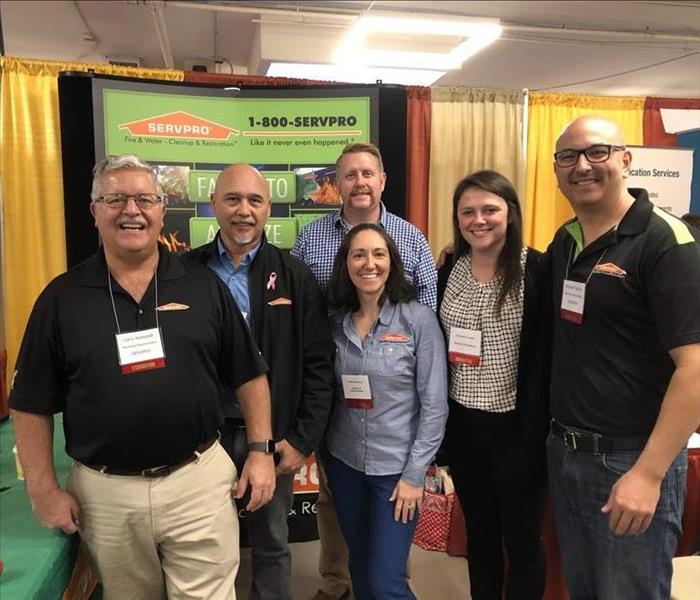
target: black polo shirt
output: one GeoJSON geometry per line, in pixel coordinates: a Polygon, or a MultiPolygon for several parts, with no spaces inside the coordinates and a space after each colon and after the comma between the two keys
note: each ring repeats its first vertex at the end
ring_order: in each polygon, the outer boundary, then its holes
{"type": "MultiPolygon", "coordinates": [[[[222,402],[232,400],[225,390],[237,387],[268,370],[226,288],[209,269],[173,256],[161,247],[157,275],[157,315],[166,356],[166,367],[125,375],[121,373],[115,337],[117,328],[108,286],[108,275],[103,251],[52,281],[40,295],[31,313],[18,358],[10,403],[15,410],[48,415],[62,411],[67,453],[79,462],[121,469],[141,469],[179,462],[205,441],[215,436],[222,417],[222,402]]],[[[152,280],[140,304],[136,302],[112,279],[114,303],[122,333],[156,327],[156,287],[152,280]]]]}
{"type": "Polygon", "coordinates": [[[675,367],[668,351],[680,346],[700,342],[700,246],[698,234],[679,219],[654,206],[643,189],[629,189],[635,200],[618,227],[581,249],[581,228],[575,219],[558,230],[551,245],[554,307],[556,311],[551,386],[551,415],[562,423],[605,434],[620,435],[648,435],[654,427],[664,395],[675,367]],[[583,321],[580,325],[561,319],[559,313],[567,264],[570,279],[579,283],[587,280],[583,321]]]}

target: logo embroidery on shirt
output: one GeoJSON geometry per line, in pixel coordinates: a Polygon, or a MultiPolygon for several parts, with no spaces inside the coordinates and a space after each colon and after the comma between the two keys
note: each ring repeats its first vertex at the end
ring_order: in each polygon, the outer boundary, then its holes
{"type": "Polygon", "coordinates": [[[268,302],[269,307],[270,306],[291,305],[292,305],[292,300],[282,297],[275,299],[268,302]]]}
{"type": "Polygon", "coordinates": [[[608,275],[620,278],[626,278],[627,272],[613,263],[604,263],[596,266],[593,272],[601,274],[608,275]]]}
{"type": "Polygon", "coordinates": [[[396,332],[390,332],[380,337],[379,340],[381,342],[386,342],[405,343],[411,340],[409,337],[396,332]]]}
{"type": "Polygon", "coordinates": [[[187,310],[190,308],[189,305],[173,302],[159,306],[158,306],[156,310],[161,311],[174,311],[187,310]]]}

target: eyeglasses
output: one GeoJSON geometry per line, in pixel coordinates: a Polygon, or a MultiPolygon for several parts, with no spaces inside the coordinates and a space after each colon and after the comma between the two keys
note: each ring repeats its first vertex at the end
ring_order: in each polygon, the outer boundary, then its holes
{"type": "Polygon", "coordinates": [[[123,193],[115,193],[111,194],[105,194],[94,200],[95,203],[100,202],[104,203],[108,207],[118,209],[122,209],[128,202],[129,198],[133,198],[139,208],[145,210],[150,210],[162,202],[162,198],[154,193],[125,194],[123,193]]]}
{"type": "Polygon", "coordinates": [[[626,150],[625,146],[602,144],[596,144],[582,150],[570,149],[565,149],[553,154],[557,166],[562,167],[567,167],[574,166],[578,161],[581,154],[584,155],[589,163],[601,163],[609,160],[612,150],[626,150]]]}

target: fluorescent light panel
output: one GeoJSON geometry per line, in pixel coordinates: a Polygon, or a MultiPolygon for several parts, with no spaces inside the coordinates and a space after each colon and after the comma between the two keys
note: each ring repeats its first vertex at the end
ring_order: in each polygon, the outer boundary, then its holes
{"type": "Polygon", "coordinates": [[[378,79],[385,83],[426,86],[430,85],[446,74],[444,71],[379,67],[361,67],[350,65],[340,65],[305,63],[291,63],[271,62],[265,75],[277,77],[287,77],[307,79],[354,83],[375,83],[378,79]]]}
{"type": "Polygon", "coordinates": [[[406,64],[416,69],[442,71],[459,69],[464,61],[500,37],[502,31],[498,19],[456,18],[446,19],[431,17],[400,17],[373,14],[361,16],[353,24],[348,33],[334,53],[334,61],[338,64],[375,65],[402,68],[406,64]],[[366,47],[369,36],[375,37],[381,33],[410,35],[417,49],[421,44],[420,37],[438,35],[455,37],[463,40],[448,52],[379,50],[366,47]]]}

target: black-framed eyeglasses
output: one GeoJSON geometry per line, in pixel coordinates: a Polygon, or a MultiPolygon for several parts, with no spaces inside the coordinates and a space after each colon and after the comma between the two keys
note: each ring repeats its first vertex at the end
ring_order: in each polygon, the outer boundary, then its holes
{"type": "Polygon", "coordinates": [[[558,167],[567,167],[574,166],[578,161],[581,154],[584,155],[589,163],[599,163],[607,161],[610,157],[613,150],[626,150],[625,146],[605,144],[596,144],[582,150],[572,149],[565,149],[554,153],[554,159],[558,167]]]}
{"type": "Polygon", "coordinates": [[[94,200],[95,203],[100,202],[111,208],[120,209],[125,207],[129,198],[133,198],[138,207],[145,210],[150,210],[162,202],[162,198],[155,193],[124,194],[122,193],[114,193],[112,194],[105,194],[94,200]]]}

